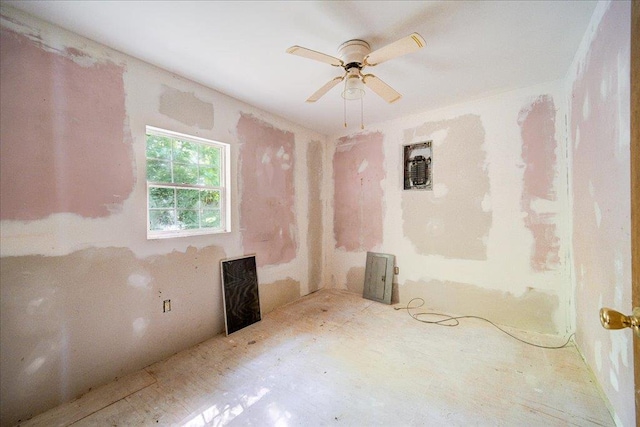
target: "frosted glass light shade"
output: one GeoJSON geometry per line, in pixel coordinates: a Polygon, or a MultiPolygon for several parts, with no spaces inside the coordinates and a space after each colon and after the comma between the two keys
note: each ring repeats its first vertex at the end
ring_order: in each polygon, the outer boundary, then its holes
{"type": "Polygon", "coordinates": [[[347,100],[356,100],[360,99],[364,96],[365,92],[364,90],[364,86],[360,78],[356,76],[352,77],[349,77],[345,85],[345,89],[342,93],[342,97],[347,100]]]}

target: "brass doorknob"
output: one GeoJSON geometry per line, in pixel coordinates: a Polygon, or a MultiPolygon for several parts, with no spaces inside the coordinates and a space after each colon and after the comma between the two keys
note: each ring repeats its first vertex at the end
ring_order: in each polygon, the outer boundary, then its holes
{"type": "Polygon", "coordinates": [[[631,315],[627,316],[617,311],[607,308],[601,308],[600,313],[600,319],[602,326],[606,329],[620,329],[628,327],[632,328],[636,334],[640,337],[640,307],[635,307],[631,315]]]}

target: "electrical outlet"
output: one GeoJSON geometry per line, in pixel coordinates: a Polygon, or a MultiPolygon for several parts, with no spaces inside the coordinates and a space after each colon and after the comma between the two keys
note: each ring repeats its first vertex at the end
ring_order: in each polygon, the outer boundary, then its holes
{"type": "Polygon", "coordinates": [[[164,300],[163,303],[163,312],[166,312],[164,313],[171,311],[171,300],[164,300]]]}

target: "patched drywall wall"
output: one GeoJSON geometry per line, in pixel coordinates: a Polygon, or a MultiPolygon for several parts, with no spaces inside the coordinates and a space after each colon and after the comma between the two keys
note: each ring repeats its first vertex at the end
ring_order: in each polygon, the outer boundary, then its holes
{"type": "Polygon", "coordinates": [[[323,257],[323,236],[324,232],[323,219],[322,187],[324,178],[323,169],[324,155],[322,142],[318,141],[311,141],[307,148],[308,194],[308,230],[307,235],[308,257],[308,284],[310,292],[321,288],[323,257]]]}
{"type": "Polygon", "coordinates": [[[532,268],[536,270],[551,270],[559,265],[559,238],[557,234],[556,215],[553,209],[547,211],[547,204],[556,200],[554,181],[556,177],[556,152],[557,146],[555,124],[556,109],[553,98],[548,95],[542,95],[521,110],[518,117],[522,138],[522,157],[524,164],[524,185],[522,199],[522,208],[526,215],[524,219],[526,227],[530,230],[533,236],[533,247],[531,261],[532,268]]]}
{"type": "Polygon", "coordinates": [[[295,149],[293,133],[278,129],[250,115],[242,114],[237,125],[237,132],[240,143],[240,169],[242,198],[240,202],[240,224],[244,249],[246,253],[256,253],[257,266],[262,266],[286,263],[295,257],[297,248],[294,204],[295,200],[294,183],[294,163],[295,149]]]}
{"type": "Polygon", "coordinates": [[[434,280],[422,282],[405,281],[400,303],[406,306],[409,302],[412,295],[429,295],[425,300],[425,304],[418,312],[433,312],[484,317],[498,324],[506,324],[522,330],[532,330],[552,334],[558,333],[554,320],[555,314],[558,309],[559,301],[557,295],[532,289],[528,289],[523,295],[516,296],[508,292],[481,288],[467,284],[434,280]]]}
{"type": "Polygon", "coordinates": [[[133,160],[130,135],[126,126],[123,67],[111,61],[91,60],[73,50],[58,50],[39,39],[6,28],[2,28],[0,51],[2,96],[0,102],[0,216],[1,220],[18,220],[25,221],[45,218],[52,214],[66,212],[90,218],[104,217],[120,210],[134,188],[133,160]]]}
{"type": "Polygon", "coordinates": [[[335,247],[350,252],[359,252],[371,250],[382,242],[383,204],[383,194],[381,182],[385,175],[384,163],[383,140],[382,132],[358,134],[342,138],[338,141],[333,158],[334,204],[334,229],[335,247]]]}
{"type": "MultiPolygon", "coordinates": [[[[43,56],[53,55],[69,71],[78,65],[91,75],[101,67],[110,67],[109,76],[123,81],[124,116],[108,111],[109,125],[122,131],[107,158],[108,172],[98,168],[100,185],[109,185],[110,174],[119,174],[112,156],[128,160],[123,177],[133,187],[98,200],[107,208],[91,214],[84,200],[80,208],[52,211],[50,206],[67,206],[69,201],[55,200],[44,209],[20,211],[21,219],[1,215],[0,297],[2,404],[0,424],[12,424],[51,403],[75,397],[74,390],[86,390],[184,347],[190,339],[198,340],[212,317],[215,330],[222,315],[219,276],[216,272],[221,257],[242,255],[246,250],[239,200],[246,200],[239,123],[245,117],[250,129],[275,130],[290,136],[298,148],[290,157],[305,168],[292,168],[294,202],[286,201],[294,212],[294,258],[287,262],[280,251],[274,264],[258,268],[267,309],[305,293],[314,274],[311,265],[313,233],[321,233],[334,285],[359,292],[365,263],[365,233],[344,236],[352,250],[334,243],[336,221],[348,225],[348,215],[335,216],[335,201],[346,197],[336,179],[359,176],[336,162],[333,151],[341,141],[357,140],[360,134],[324,137],[211,90],[16,12],[2,3],[2,49],[7,32],[28,38],[43,56]],[[149,125],[230,143],[232,159],[232,233],[147,242],[144,231],[145,209],[144,125],[149,125]],[[323,164],[323,232],[309,224],[317,211],[312,201],[313,179],[320,170],[311,170],[310,153],[318,151],[310,141],[328,142],[323,164]],[[127,339],[121,353],[85,351],[88,325],[78,323],[79,318],[93,323],[92,313],[99,313],[104,324],[97,325],[89,343],[113,342],[112,326],[127,339]],[[162,315],[159,288],[172,299],[173,312],[162,315]],[[194,117],[181,115],[176,106],[183,95],[194,117]],[[210,104],[215,111],[215,127],[199,109],[209,110],[210,104]],[[5,377],[11,386],[24,379],[24,385],[6,392],[5,377]],[[83,369],[64,369],[67,357],[83,369]],[[189,302],[198,299],[213,298],[213,305],[189,302]],[[61,277],[73,280],[54,289],[61,277]],[[156,337],[155,343],[145,346],[138,343],[156,337]],[[69,304],[60,300],[60,295],[69,295],[69,304]],[[310,244],[297,250],[298,241],[310,244]]],[[[371,188],[372,218],[381,218],[379,223],[355,225],[372,228],[380,236],[370,241],[376,251],[395,254],[399,268],[397,295],[403,302],[417,295],[461,314],[472,309],[474,300],[503,302],[505,307],[489,311],[503,324],[560,334],[570,329],[568,251],[570,236],[564,124],[564,82],[552,82],[379,124],[366,124],[372,140],[380,136],[380,151],[376,151],[371,188]],[[475,212],[480,199],[481,217],[491,217],[487,233],[474,241],[473,250],[452,246],[424,248],[404,227],[404,210],[432,201],[434,206],[454,195],[446,185],[435,186],[433,193],[402,191],[402,145],[424,139],[445,142],[450,132],[442,124],[458,126],[464,117],[477,117],[472,128],[484,131],[483,144],[470,132],[471,150],[483,151],[480,185],[455,196],[472,199],[475,212]],[[552,160],[536,152],[536,141],[544,141],[546,150],[552,145],[551,124],[555,127],[555,169],[551,185],[536,189],[535,168],[552,171],[552,160]],[[545,215],[542,225],[554,224],[554,231],[533,228],[526,218],[545,215]],[[524,132],[539,119],[545,132],[524,132]],[[530,310],[540,308],[541,316],[530,310]]],[[[625,135],[625,80],[614,77],[628,75],[624,34],[627,28],[628,3],[604,4],[569,75],[572,113],[569,121],[574,205],[574,242],[578,313],[578,342],[608,394],[621,424],[633,426],[629,331],[602,332],[597,324],[597,308],[609,300],[624,301],[627,295],[626,231],[618,216],[625,199],[624,157],[629,145],[625,135]],[[616,186],[602,175],[615,170],[616,186]],[[617,286],[597,285],[613,279],[617,286]],[[615,133],[598,133],[601,126],[615,133]]],[[[21,85],[13,96],[3,80],[0,88],[3,114],[28,88],[21,85]]],[[[435,169],[440,155],[467,157],[465,142],[449,146],[447,154],[436,144],[435,169]]],[[[58,105],[49,104],[43,113],[67,123],[73,121],[69,113],[56,117],[58,105]]],[[[120,92],[106,96],[101,87],[83,79],[87,89],[114,101],[120,92]]],[[[38,77],[52,84],[56,70],[48,66],[38,70],[38,77]]],[[[76,159],[69,146],[58,146],[60,156],[76,159]]],[[[372,165],[353,155],[357,171],[372,165]]],[[[94,104],[79,118],[94,118],[94,104]]],[[[51,169],[41,182],[57,179],[51,169]]],[[[426,234],[418,220],[410,228],[426,234]]],[[[41,144],[50,151],[53,139],[44,139],[41,144]]],[[[57,120],[45,131],[53,136],[57,120]]],[[[452,213],[462,218],[470,215],[463,210],[452,213]]],[[[2,148],[6,147],[3,115],[2,148]]],[[[1,60],[3,79],[7,60],[1,60]]],[[[438,185],[440,169],[433,176],[438,185]]]]}
{"type": "Polygon", "coordinates": [[[261,310],[262,314],[268,313],[279,307],[299,299],[302,295],[300,282],[289,278],[288,278],[271,283],[259,283],[259,291],[261,310]]]}
{"type": "MultiPolygon", "coordinates": [[[[321,286],[322,269],[311,272],[308,259],[318,251],[315,235],[322,234],[322,225],[308,223],[323,218],[306,193],[311,183],[313,195],[319,191],[314,179],[322,172],[318,164],[309,172],[293,164],[307,164],[307,149],[314,155],[326,141],[326,137],[259,110],[234,99],[16,11],[3,3],[0,7],[1,86],[1,156],[0,287],[0,425],[11,425],[95,388],[208,338],[224,329],[219,260],[245,254],[240,205],[244,198],[242,167],[238,122],[249,117],[249,129],[256,130],[248,144],[273,141],[263,129],[278,128],[290,159],[277,165],[290,167],[284,174],[274,173],[286,183],[269,195],[295,195],[295,200],[285,197],[275,202],[286,204],[287,213],[271,209],[265,212],[265,199],[258,199],[261,215],[286,219],[282,249],[277,258],[281,264],[257,269],[265,308],[270,311],[309,292],[307,277],[314,275],[321,286]],[[230,144],[231,232],[212,235],[147,240],[145,130],[147,125],[230,144]],[[171,299],[171,312],[162,313],[164,299],[171,299]],[[301,242],[313,242],[313,246],[296,249],[298,235],[301,242]],[[288,150],[296,143],[303,150],[288,150]]],[[[256,171],[271,173],[268,166],[257,166],[256,171]]]]}
{"type": "MultiPolygon", "coordinates": [[[[399,273],[394,280],[393,298],[405,302],[415,297],[442,302],[441,309],[459,314],[479,301],[495,300],[512,307],[498,311],[499,304],[486,304],[486,314],[505,325],[566,336],[571,329],[569,249],[570,241],[567,165],[557,159],[566,159],[566,148],[558,142],[566,140],[565,127],[556,125],[564,121],[564,81],[558,80],[392,121],[368,125],[368,135],[382,134],[382,164],[368,161],[366,167],[379,169],[381,194],[373,192],[382,210],[382,238],[373,250],[395,255],[399,273]],[[403,189],[403,146],[432,140],[433,160],[433,191],[403,189]],[[544,183],[535,182],[536,172],[544,175],[544,183]]],[[[334,220],[336,242],[341,243],[329,255],[332,287],[362,292],[366,254],[358,247],[356,193],[348,193],[347,189],[364,159],[352,154],[349,162],[337,162],[348,148],[341,145],[362,135],[333,136],[335,153],[333,162],[334,220]]]]}
{"type": "Polygon", "coordinates": [[[350,291],[359,294],[363,294],[364,290],[364,286],[366,267],[351,267],[347,273],[346,280],[346,288],[350,291]]]}
{"type": "Polygon", "coordinates": [[[25,419],[86,392],[90,389],[204,340],[222,331],[224,327],[221,305],[219,259],[226,257],[223,248],[210,247],[199,250],[190,247],[185,253],[177,252],[140,260],[127,248],[88,249],[59,257],[33,256],[0,258],[0,285],[2,335],[1,386],[3,424],[17,421],[16,416],[25,419]],[[161,301],[171,299],[172,311],[163,314],[161,301]],[[175,283],[189,283],[180,288],[175,283]]]}
{"type": "Polygon", "coordinates": [[[413,244],[417,253],[424,255],[439,255],[447,258],[483,260],[487,259],[486,248],[486,241],[491,224],[491,212],[483,207],[483,200],[489,192],[489,178],[486,170],[485,133],[480,116],[468,114],[453,119],[426,123],[418,127],[404,131],[404,145],[412,143],[433,140],[433,163],[434,191],[403,191],[402,198],[403,233],[413,244]]]}
{"type": "Polygon", "coordinates": [[[163,91],[160,97],[159,112],[164,115],[180,122],[188,126],[194,126],[203,129],[212,129],[214,126],[214,113],[213,104],[200,99],[192,92],[184,92],[168,86],[163,86],[163,91]]]}
{"type": "Polygon", "coordinates": [[[570,115],[573,209],[573,258],[575,271],[577,324],[576,336],[579,347],[608,397],[615,412],[614,416],[619,424],[627,426],[635,425],[632,330],[607,331],[600,326],[598,312],[601,307],[609,307],[624,313],[631,312],[630,192],[630,2],[600,3],[568,76],[570,95],[570,115]]]}

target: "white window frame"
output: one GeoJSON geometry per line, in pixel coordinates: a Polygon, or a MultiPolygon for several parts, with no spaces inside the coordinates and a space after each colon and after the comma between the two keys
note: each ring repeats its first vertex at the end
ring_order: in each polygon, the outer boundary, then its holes
{"type": "Polygon", "coordinates": [[[230,176],[230,144],[167,130],[151,126],[146,126],[145,139],[145,156],[146,204],[146,219],[147,239],[158,239],[227,233],[231,231],[231,205],[230,176]],[[147,134],[149,134],[192,142],[197,144],[213,146],[220,149],[220,186],[214,187],[162,182],[151,182],[146,179],[147,173],[146,169],[148,160],[146,152],[147,134]],[[221,224],[220,228],[177,229],[171,230],[150,230],[150,187],[159,187],[179,189],[210,189],[220,191],[220,204],[221,224]]]}

